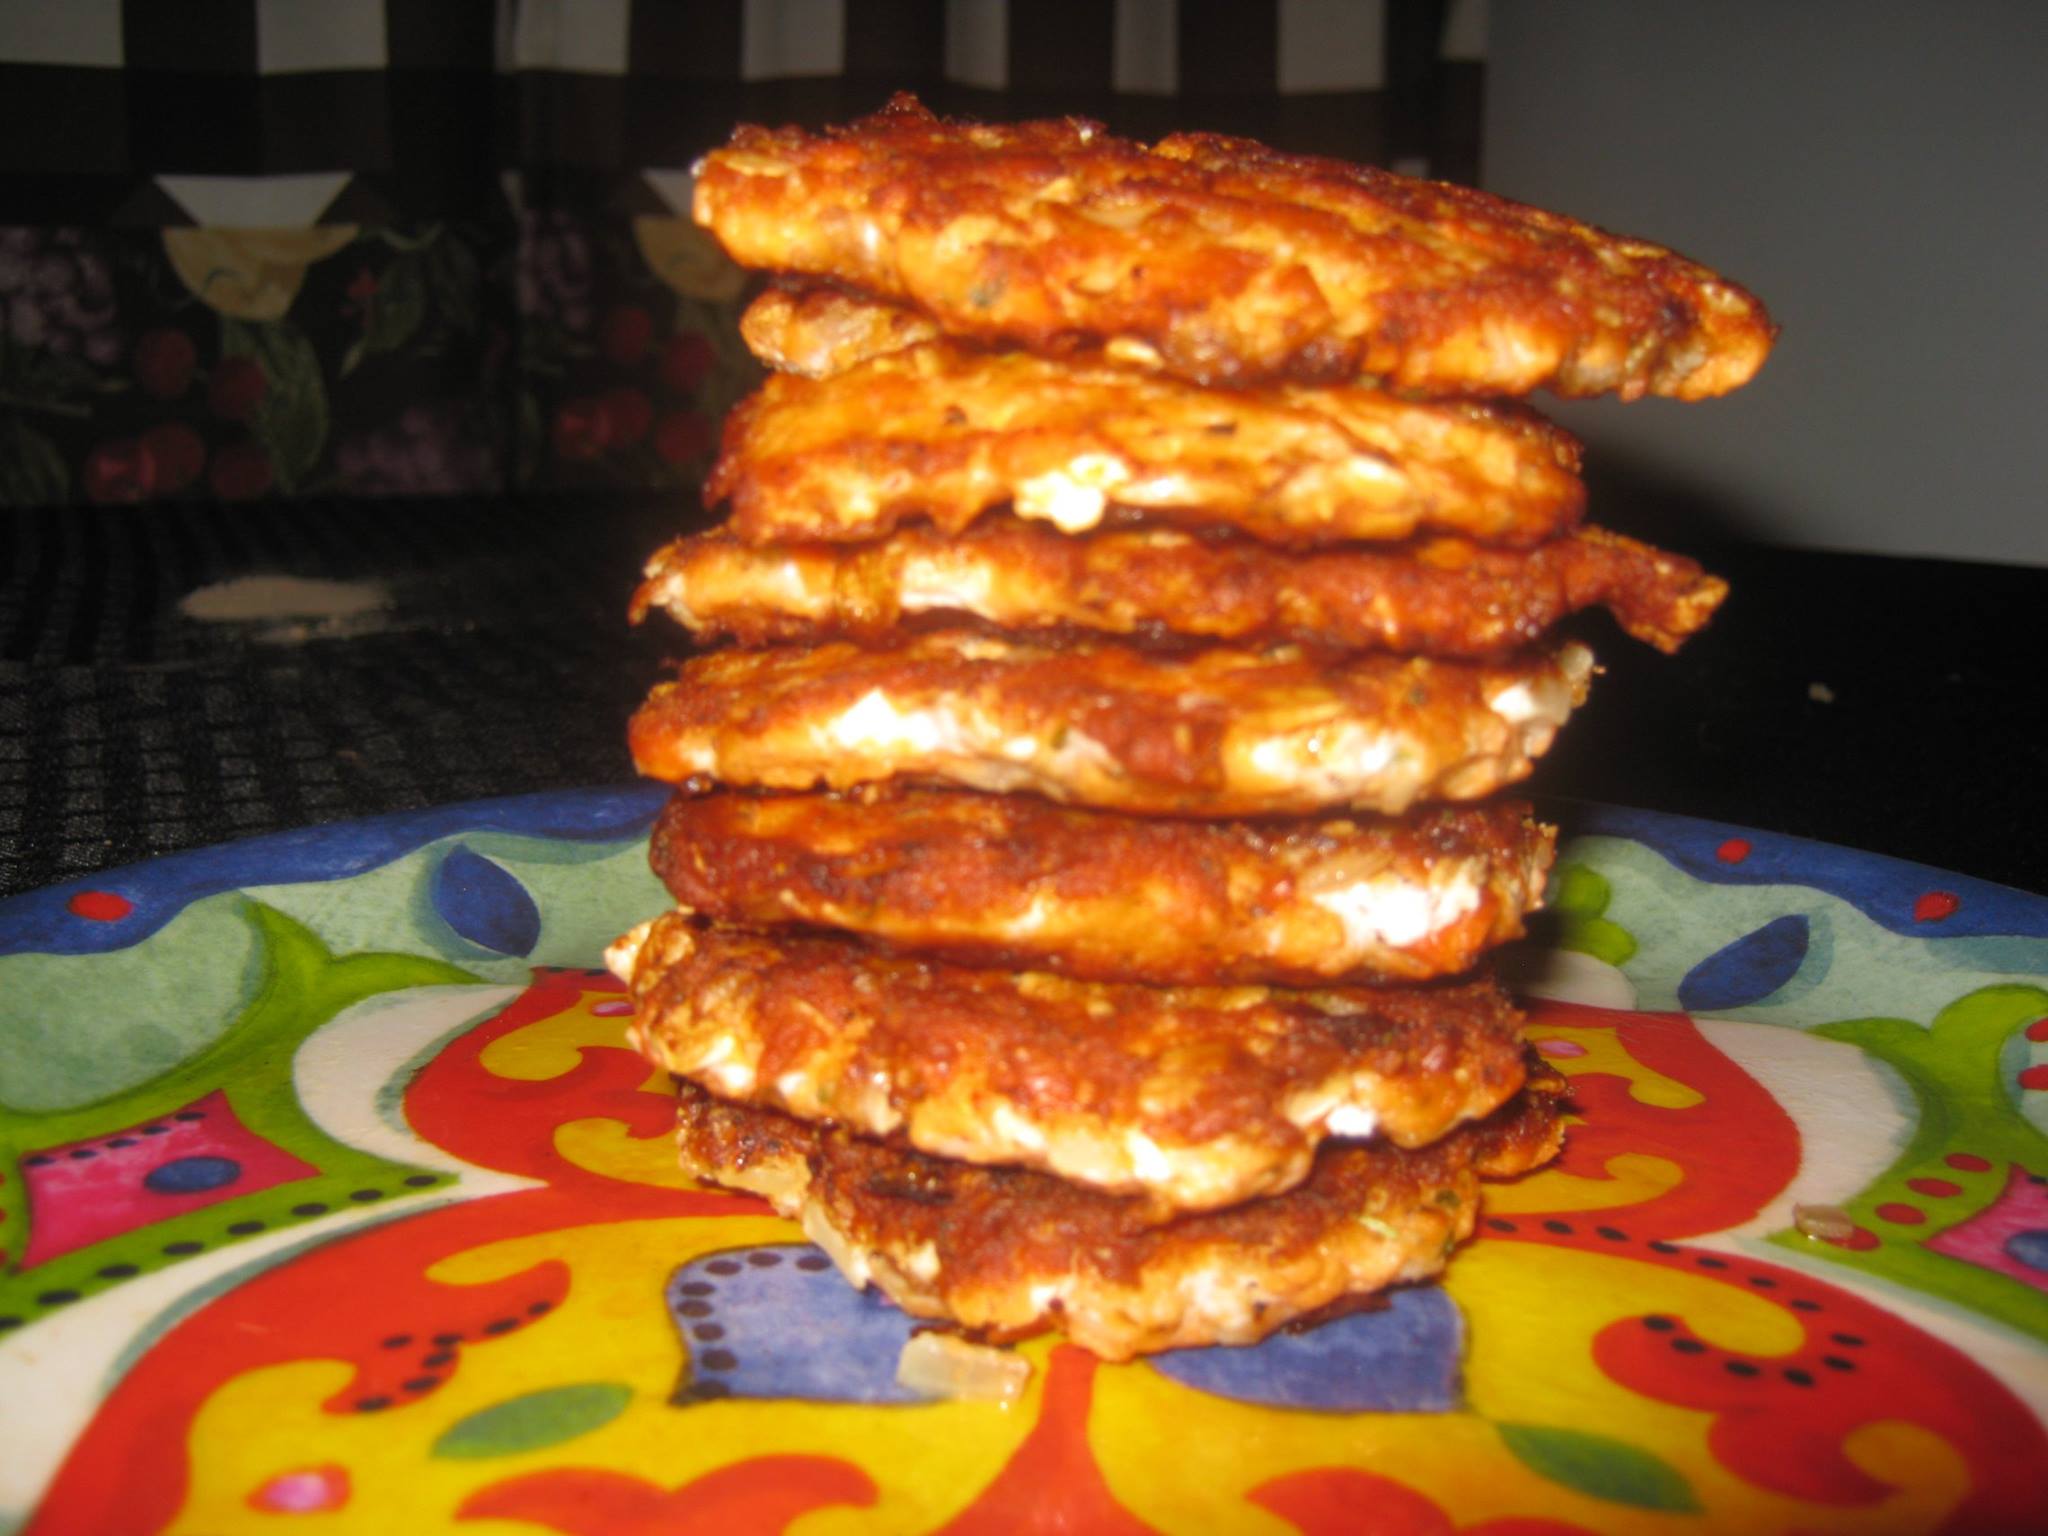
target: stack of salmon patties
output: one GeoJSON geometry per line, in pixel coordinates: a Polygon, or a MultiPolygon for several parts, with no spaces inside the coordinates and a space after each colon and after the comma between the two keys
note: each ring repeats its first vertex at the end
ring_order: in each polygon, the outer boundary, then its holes
{"type": "Polygon", "coordinates": [[[1749,294],[1669,251],[1474,192],[1199,134],[1136,145],[1079,119],[1000,126],[946,122],[903,97],[874,117],[827,133],[743,128],[698,166],[696,216],[741,264],[776,274],[742,324],[771,377],[732,413],[706,499],[728,519],[655,554],[634,610],[664,609],[702,646],[635,714],[630,741],[640,771],[679,786],[654,831],[652,864],[679,904],[614,947],[641,1051],[677,1075],[684,1165],[794,1215],[851,1281],[983,1341],[1056,1329],[1105,1358],[1259,1337],[1436,1273],[1474,1226],[1481,1180],[1537,1167],[1561,1144],[1561,1082],[1524,1046],[1521,1016],[1481,963],[1540,900],[1555,834],[1500,791],[1527,775],[1594,673],[1584,645],[1547,638],[1559,619],[1601,605],[1632,635],[1668,650],[1705,622],[1726,589],[1691,562],[1583,524],[1577,444],[1512,398],[1532,391],[1709,396],[1740,384],[1763,360],[1773,327],[1749,294]]]}

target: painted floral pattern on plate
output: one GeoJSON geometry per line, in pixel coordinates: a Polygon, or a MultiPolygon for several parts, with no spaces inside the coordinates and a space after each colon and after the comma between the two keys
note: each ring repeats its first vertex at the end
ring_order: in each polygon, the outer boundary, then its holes
{"type": "Polygon", "coordinates": [[[1609,807],[1574,807],[1542,938],[1511,959],[1540,1050],[1570,1078],[1578,1123],[1558,1165],[1492,1191],[1481,1230],[1441,1285],[1256,1349],[1184,1351],[1114,1368],[1049,1339],[1024,1346],[1034,1378],[1016,1406],[919,1401],[893,1381],[907,1319],[840,1281],[823,1255],[757,1200],[695,1188],[673,1165],[667,1083],[623,1046],[619,985],[593,965],[609,936],[663,904],[643,858],[656,792],[634,788],[455,807],[181,855],[0,904],[0,996],[12,1048],[0,1065],[0,1529],[59,1534],[335,1530],[1148,1532],[1989,1531],[2048,1527],[2048,900],[1849,851],[1609,807]],[[1795,1204],[1838,1206],[1851,1230],[1829,1242],[1800,1234],[1795,1204]]]}

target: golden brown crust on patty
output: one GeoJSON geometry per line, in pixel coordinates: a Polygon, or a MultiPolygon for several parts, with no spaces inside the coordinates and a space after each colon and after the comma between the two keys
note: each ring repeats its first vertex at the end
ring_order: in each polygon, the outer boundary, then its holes
{"type": "Polygon", "coordinates": [[[823,380],[776,374],[731,412],[720,457],[705,488],[707,504],[730,500],[732,533],[744,541],[869,538],[918,517],[951,534],[999,505],[1074,533],[1121,512],[1198,528],[1234,528],[1270,542],[1300,546],[1404,538],[1420,528],[1455,531],[1494,542],[1531,544],[1574,524],[1584,507],[1577,442],[1527,409],[1460,401],[1418,402],[1356,384],[1221,390],[1078,356],[1056,361],[1020,352],[990,353],[935,340],[878,357],[823,380]]]}
{"type": "Polygon", "coordinates": [[[1399,388],[1439,394],[1521,394],[1546,386],[1564,394],[1711,396],[1745,383],[1766,356],[1776,329],[1753,296],[1698,264],[1659,247],[1479,192],[1211,135],[1176,135],[1147,148],[1078,118],[995,126],[945,122],[903,96],[879,114],[820,134],[744,126],[699,164],[693,213],[742,265],[830,278],[925,311],[951,334],[1050,352],[1127,337],[1151,346],[1170,370],[1203,382],[1240,384],[1287,375],[1321,382],[1372,374],[1399,388]]]}
{"type": "Polygon", "coordinates": [[[1354,547],[1298,554],[1244,539],[1203,538],[1174,529],[1125,529],[1072,537],[1005,516],[989,516],[950,538],[924,526],[903,526],[884,539],[858,544],[795,543],[752,547],[721,531],[676,540],[653,555],[632,606],[635,622],[658,606],[703,639],[735,638],[748,645],[845,636],[871,642],[907,624],[976,621],[1010,633],[1093,631],[1147,639],[1161,633],[1238,642],[1281,642],[1459,658],[1495,657],[1530,644],[1570,613],[1604,606],[1629,635],[1669,652],[1704,625],[1726,594],[1726,584],[1694,563],[1600,528],[1585,527],[1529,550],[1495,549],[1450,536],[1383,549],[1354,547]]]}
{"type": "Polygon", "coordinates": [[[683,663],[674,681],[658,685],[630,722],[629,741],[638,771],[655,779],[777,789],[846,788],[901,778],[1003,792],[1026,790],[1065,802],[1140,814],[1215,817],[1300,814],[1339,807],[1397,815],[1417,800],[1479,798],[1523,777],[1585,691],[1593,661],[1581,645],[1492,664],[1211,647],[1185,656],[1163,656],[1105,642],[1053,647],[943,631],[868,650],[846,642],[709,654],[683,663]]]}
{"type": "Polygon", "coordinates": [[[1423,810],[1399,820],[1334,818],[1286,822],[1198,822],[1127,816],[1062,807],[1031,797],[913,790],[870,798],[726,793],[675,797],[657,821],[649,847],[652,867],[681,905],[721,922],[757,927],[808,925],[852,932],[897,950],[1099,979],[1172,985],[1267,984],[1318,986],[1353,974],[1419,980],[1465,971],[1488,947],[1521,936],[1523,915],[1540,902],[1555,835],[1515,802],[1423,810]]]}
{"type": "Polygon", "coordinates": [[[1527,1088],[1491,1117],[1414,1151],[1375,1142],[1326,1144],[1303,1183],[1284,1194],[1159,1225],[1144,1202],[1089,1192],[1040,1173],[947,1163],[898,1147],[800,1123],[767,1110],[723,1103],[686,1083],[680,1089],[678,1142],[684,1167],[703,1179],[765,1193],[785,1215],[796,1216],[857,1286],[872,1282],[905,1311],[1002,1340],[1054,1327],[1106,1359],[1214,1343],[1245,1344],[1345,1299],[1435,1274],[1475,1221],[1481,1174],[1506,1176],[1546,1162],[1561,1142],[1557,1075],[1535,1061],[1527,1088]]]}
{"type": "Polygon", "coordinates": [[[1218,1207],[1289,1187],[1305,1175],[1316,1146],[1327,1137],[1381,1135],[1401,1145],[1420,1145],[1497,1107],[1522,1084],[1521,1015],[1490,979],[1429,987],[1163,988],[984,969],[884,955],[851,940],[704,927],[674,912],[633,931],[614,951],[636,1002],[631,1038],[650,1061],[723,1096],[875,1136],[894,1134],[933,1156],[1040,1168],[1096,1189],[1145,1197],[1164,1212],[1218,1207]]]}
{"type": "Polygon", "coordinates": [[[884,304],[825,285],[807,285],[796,288],[778,284],[767,289],[744,310],[740,322],[741,336],[756,358],[777,371],[821,379],[859,363],[940,336],[939,328],[927,317],[902,307],[884,304]]]}

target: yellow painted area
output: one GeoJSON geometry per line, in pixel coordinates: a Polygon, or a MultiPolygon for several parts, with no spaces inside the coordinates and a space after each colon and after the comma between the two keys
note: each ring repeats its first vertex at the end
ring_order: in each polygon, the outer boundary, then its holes
{"type": "Polygon", "coordinates": [[[1038,1369],[1026,1398],[1013,1408],[968,1403],[901,1406],[734,1400],[676,1408],[668,1402],[683,1363],[682,1348],[663,1301],[663,1288],[675,1267],[707,1251],[799,1239],[793,1224],[769,1217],[697,1218],[575,1227],[485,1246],[451,1257],[428,1271],[438,1281],[472,1285],[512,1275],[552,1258],[571,1267],[569,1295],[548,1318],[500,1339],[464,1346],[460,1367],[445,1386],[379,1414],[325,1414],[318,1405],[349,1381],[345,1364],[310,1360],[252,1371],[225,1384],[199,1411],[190,1444],[193,1461],[190,1495],[169,1530],[182,1536],[217,1536],[289,1528],[327,1532],[532,1531],[517,1522],[455,1522],[456,1508],[481,1488],[550,1467],[570,1466],[622,1472],[671,1490],[725,1464],[774,1453],[835,1457],[863,1468],[879,1489],[874,1506],[816,1511],[801,1523],[807,1535],[930,1528],[957,1513],[998,1472],[1036,1420],[1046,1345],[1031,1348],[1038,1369]],[[481,1459],[434,1458],[430,1448],[450,1427],[472,1414],[528,1392],[580,1383],[623,1383],[633,1396],[619,1417],[575,1438],[529,1452],[481,1459]],[[353,1496],[338,1512],[286,1516],[249,1507],[247,1497],[276,1475],[314,1463],[337,1463],[349,1472],[353,1496]]]}
{"type": "Polygon", "coordinates": [[[1591,1337],[1616,1319],[1659,1313],[1681,1318],[1689,1330],[1716,1347],[1763,1355],[1789,1352],[1801,1342],[1801,1328],[1791,1315],[1770,1301],[1692,1272],[1615,1256],[1529,1243],[1478,1243],[1462,1251],[1451,1266],[1447,1289],[1465,1311],[1470,1343],[1466,1373],[1467,1396],[1473,1407],[1495,1419],[1566,1424],[1660,1447],[1704,1429],[1707,1415],[1641,1398],[1601,1374],[1590,1355],[1591,1337]],[[1554,1405],[1549,1411],[1531,1411],[1547,1400],[1554,1405]]]}
{"type": "Polygon", "coordinates": [[[1441,1491],[1472,1482],[1474,1467],[1486,1467],[1487,1508],[1497,1513],[1553,1508],[1550,1486],[1499,1453],[1494,1431],[1476,1415],[1288,1413],[1209,1396],[1139,1364],[1099,1373],[1090,1442],[1112,1492],[1135,1516],[1164,1533],[1244,1532],[1251,1536],[1288,1536],[1296,1527],[1245,1500],[1247,1493],[1279,1477],[1319,1467],[1354,1467],[1388,1475],[1444,1503],[1441,1491]]]}
{"type": "Polygon", "coordinates": [[[194,296],[223,316],[252,321],[282,320],[300,290],[310,266],[346,246],[358,234],[356,225],[329,225],[292,229],[213,227],[178,227],[161,230],[162,243],[174,272],[194,296]]]}
{"type": "Polygon", "coordinates": [[[567,1122],[557,1127],[553,1139],[555,1148],[565,1160],[590,1172],[621,1181],[684,1190],[703,1187],[680,1168],[673,1139],[666,1134],[646,1139],[631,1135],[620,1121],[596,1117],[567,1122]]]}
{"type": "Polygon", "coordinates": [[[687,218],[644,216],[633,219],[634,239],[648,268],[667,285],[685,297],[727,303],[737,298],[745,286],[747,274],[725,254],[713,238],[687,218]]]}
{"type": "Polygon", "coordinates": [[[1945,1439],[1917,1425],[1889,1419],[1863,1426],[1844,1436],[1843,1449],[1849,1460],[1873,1477],[1898,1486],[1899,1492],[1883,1505],[1894,1523],[1888,1526],[1870,1525],[1869,1529],[1934,1530],[1971,1489],[1971,1473],[1961,1454],[1945,1439]]]}
{"type": "MultiPolygon", "coordinates": [[[[863,1468],[879,1489],[875,1506],[819,1509],[800,1522],[806,1536],[929,1530],[953,1517],[994,1478],[1037,1420],[1049,1345],[1032,1343],[1033,1386],[1014,1409],[967,1403],[896,1408],[765,1400],[670,1406],[683,1355],[660,1294],[675,1266],[711,1250],[794,1239],[792,1225],[767,1216],[623,1223],[551,1232],[468,1250],[432,1268],[434,1280],[479,1285],[555,1259],[571,1267],[569,1296],[547,1320],[490,1343],[466,1346],[458,1374],[431,1395],[377,1415],[323,1414],[318,1405],[349,1380],[340,1362],[309,1360],[253,1371],[224,1385],[203,1407],[195,1424],[191,1494],[170,1529],[182,1536],[220,1536],[278,1528],[280,1515],[248,1507],[248,1496],[281,1472],[330,1461],[348,1470],[353,1494],[342,1510],[290,1517],[294,1529],[346,1532],[531,1530],[515,1522],[456,1523],[454,1513],[477,1490],[550,1466],[613,1470],[671,1490],[730,1462],[776,1453],[834,1457],[863,1468]],[[489,1459],[435,1459],[430,1448],[452,1426],[477,1411],[548,1386],[623,1383],[633,1396],[620,1416],[567,1442],[489,1459]]],[[[1271,1480],[1317,1467],[1355,1467],[1391,1477],[1435,1502],[1457,1526],[1516,1516],[1566,1520],[1613,1534],[1782,1529],[1875,1534],[1933,1529],[1964,1492],[1968,1474],[1953,1447],[1900,1422],[1866,1426],[1846,1442],[1852,1461],[1903,1490],[1862,1510],[1813,1505],[1750,1486],[1717,1464],[1705,1444],[1711,1416],[1642,1398],[1604,1376],[1591,1360],[1591,1338],[1618,1317],[1665,1312],[1714,1345],[1766,1356],[1794,1347],[1799,1325],[1770,1303],[1700,1276],[1614,1256],[1506,1242],[1474,1245],[1455,1261],[1447,1286],[1467,1318],[1466,1409],[1446,1415],[1290,1413],[1209,1397],[1140,1363],[1098,1371],[1089,1442],[1111,1492],[1137,1517],[1167,1534],[1230,1531],[1285,1536],[1290,1526],[1244,1499],[1271,1480]],[[1495,1422],[1569,1428],[1650,1450],[1687,1480],[1703,1508],[1695,1515],[1638,1510],[1576,1492],[1538,1476],[1504,1449],[1495,1422]]]]}
{"type": "MultiPolygon", "coordinates": [[[[571,1272],[567,1298],[547,1317],[504,1337],[463,1347],[459,1370],[440,1388],[379,1414],[323,1413],[319,1405],[348,1384],[346,1364],[313,1358],[250,1372],[226,1383],[204,1404],[191,1431],[191,1490],[170,1531],[189,1536],[268,1531],[530,1533],[538,1527],[512,1520],[457,1522],[455,1512],[478,1491],[544,1469],[571,1467],[621,1473],[668,1492],[738,1460],[789,1454],[835,1458],[861,1468],[878,1488],[872,1506],[820,1508],[794,1524],[803,1536],[932,1531],[958,1514],[993,1480],[1038,1421],[1051,1341],[1025,1345],[1034,1380],[1021,1403],[897,1406],[747,1399],[672,1406],[685,1355],[662,1293],[676,1267],[709,1251],[800,1239],[794,1224],[764,1216],[674,1218],[568,1228],[475,1247],[432,1266],[429,1278],[449,1285],[483,1285],[555,1260],[571,1272]],[[476,1459],[435,1458],[431,1447],[452,1427],[480,1411],[546,1388],[598,1382],[626,1387],[629,1406],[609,1422],[530,1452],[476,1459]],[[249,1507],[249,1496],[281,1473],[330,1462],[348,1471],[352,1497],[339,1511],[286,1515],[249,1507]]],[[[1277,1410],[1206,1395],[1141,1363],[1098,1370],[1088,1442],[1109,1489],[1134,1516],[1168,1536],[1229,1532],[1289,1536],[1291,1524],[1245,1501],[1250,1491],[1294,1473],[1339,1466],[1388,1476],[1437,1504],[1456,1528],[1513,1517],[1558,1519],[1617,1536],[1685,1536],[1706,1531],[1902,1532],[1935,1530],[1967,1490],[1968,1470],[1953,1446],[1912,1424],[1865,1425],[1844,1442],[1850,1460],[1901,1491],[1864,1509],[1823,1506],[1757,1489],[1718,1463],[1706,1444],[1712,1415],[1644,1398],[1605,1376],[1591,1359],[1592,1339],[1615,1321],[1663,1312],[1714,1346],[1767,1358],[1798,1346],[1800,1324],[1770,1301],[1702,1275],[1621,1255],[1503,1241],[1474,1243],[1455,1258],[1445,1285],[1466,1319],[1465,1407],[1451,1414],[1348,1414],[1277,1410]],[[1686,1480],[1702,1509],[1679,1514],[1637,1509],[1578,1492],[1539,1475],[1507,1451],[1497,1424],[1538,1426],[1606,1437],[1653,1455],[1686,1480]]],[[[1545,1171],[1488,1191],[1491,1212],[1588,1211],[1647,1202],[1678,1184],[1682,1171],[1667,1159],[1633,1152],[1609,1160],[1610,1182],[1545,1171]]],[[[574,1070],[584,1049],[621,1045],[621,1020],[588,1011],[606,993],[519,1029],[484,1050],[487,1071],[536,1082],[574,1070]]],[[[687,1190],[667,1137],[636,1141],[617,1120],[591,1116],[558,1126],[555,1147],[575,1165],[609,1178],[687,1190]]],[[[1672,1109],[1701,1103],[1699,1093],[1632,1060],[1611,1029],[1542,1026],[1533,1033],[1583,1047],[1561,1070],[1623,1077],[1637,1102],[1672,1109]]],[[[642,1088],[666,1095],[667,1074],[651,1071],[642,1088]]]]}
{"type": "Polygon", "coordinates": [[[1549,1167],[1510,1182],[1488,1183],[1484,1189],[1484,1209],[1490,1215],[1512,1215],[1531,1212],[1553,1213],[1594,1211],[1634,1205],[1654,1199],[1684,1182],[1684,1170],[1672,1160],[1645,1153],[1623,1153],[1609,1159],[1605,1166],[1612,1178],[1600,1181],[1549,1167]]]}
{"type": "MultiPolygon", "coordinates": [[[[482,1067],[494,1075],[519,1081],[545,1081],[565,1075],[578,1067],[586,1048],[625,1048],[623,1016],[600,1016],[590,1011],[593,1003],[616,1000],[614,993],[585,994],[569,1007],[516,1029],[485,1046],[478,1057],[482,1067]]],[[[555,1149],[569,1162],[592,1173],[621,1181],[677,1189],[693,1189],[699,1186],[679,1170],[673,1142],[666,1136],[649,1139],[632,1136],[621,1122],[603,1117],[589,1117],[560,1124],[553,1136],[555,1149]]],[[[674,1093],[671,1078],[665,1070],[651,1067],[639,1090],[668,1097],[674,1093]]]]}
{"type": "MultiPolygon", "coordinates": [[[[509,1032],[485,1046],[478,1057],[482,1067],[495,1075],[514,1080],[541,1081],[565,1075],[579,1065],[582,1049],[598,1047],[626,1048],[624,1016],[601,1016],[591,1013],[591,1003],[617,1000],[615,993],[585,993],[575,1004],[509,1032]]],[[[644,1086],[651,1091],[667,1091],[668,1075],[662,1072],[652,1072],[644,1086]]]]}
{"type": "MultiPolygon", "coordinates": [[[[1774,1305],[1699,1276],[1614,1257],[1520,1244],[1477,1244],[1454,1261],[1447,1286],[1467,1319],[1466,1408],[1443,1415],[1290,1413],[1213,1398],[1139,1364],[1099,1372],[1090,1442],[1112,1490],[1137,1517],[1174,1536],[1223,1531],[1286,1536],[1294,1527],[1246,1501],[1246,1495],[1272,1480],[1316,1468],[1351,1467],[1393,1479],[1435,1502],[1456,1527],[1511,1517],[1558,1519],[1617,1536],[1756,1530],[1876,1533],[1932,1530],[1967,1488],[1967,1470],[1955,1450],[1938,1437],[1897,1422],[1871,1426],[1850,1437],[1850,1457],[1876,1477],[1911,1486],[1875,1506],[1847,1509],[1784,1497],[1745,1483],[1716,1462],[1705,1441],[1712,1416],[1643,1398],[1604,1376],[1591,1357],[1592,1337],[1614,1320],[1656,1311],[1675,1315],[1712,1344],[1765,1355],[1791,1350],[1799,1327],[1774,1305]],[[1688,1481],[1702,1509],[1686,1513],[1638,1509],[1580,1493],[1537,1475],[1504,1448],[1494,1423],[1538,1425],[1602,1435],[1657,1455],[1688,1481]]],[[[1368,1510],[1359,1511],[1359,1530],[1372,1529],[1368,1510]]]]}
{"type": "MultiPolygon", "coordinates": [[[[1655,1312],[1675,1317],[1712,1346],[1765,1357],[1792,1351],[1803,1337],[1798,1321],[1772,1302],[1700,1275],[1627,1258],[1528,1244],[1480,1243],[1463,1252],[1450,1268],[1449,1289],[1466,1314],[1470,1346],[1465,1370],[1469,1408],[1495,1421],[1559,1426],[1607,1436],[1655,1453],[1688,1479],[1704,1513],[1690,1516],[1631,1511],[1556,1488],[1533,1509],[1603,1531],[1758,1530],[1886,1533],[1933,1528],[1905,1512],[1951,1507],[1965,1477],[1956,1454],[1935,1436],[1894,1425],[1914,1442],[1910,1457],[1893,1464],[1858,1458],[1872,1474],[1896,1483],[1927,1467],[1933,1482],[1911,1494],[1855,1510],[1790,1498],[1756,1487],[1717,1463],[1705,1441],[1713,1416],[1640,1396],[1605,1376],[1591,1358],[1591,1339],[1610,1323],[1655,1312]]],[[[1483,1478],[1468,1477],[1436,1496],[1462,1525],[1492,1511],[1493,1467],[1512,1458],[1497,1450],[1483,1478]]],[[[1902,1441],[1881,1435],[1872,1448],[1886,1453],[1902,1441]]]]}
{"type": "Polygon", "coordinates": [[[1704,1102],[1704,1094],[1680,1082],[1646,1067],[1627,1053],[1613,1027],[1582,1028],[1564,1027],[1544,1022],[1534,1022],[1527,1033],[1532,1041],[1552,1039],[1572,1042],[1585,1050],[1582,1056],[1551,1060],[1551,1064],[1568,1078],[1582,1074],[1603,1073],[1620,1077],[1628,1083],[1631,1097],[1638,1102],[1661,1108],[1687,1108],[1704,1102]]]}

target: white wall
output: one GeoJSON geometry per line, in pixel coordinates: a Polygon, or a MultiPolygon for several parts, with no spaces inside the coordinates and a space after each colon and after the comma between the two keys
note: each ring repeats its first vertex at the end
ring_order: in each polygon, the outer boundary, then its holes
{"type": "Polygon", "coordinates": [[[1736,533],[1786,544],[2048,564],[2048,2],[2010,0],[1493,0],[1489,22],[1483,174],[1489,188],[1678,248],[1753,288],[1784,326],[1777,349],[1755,382],[1720,402],[1569,405],[1554,411],[1597,455],[1678,487],[1736,533]]]}

